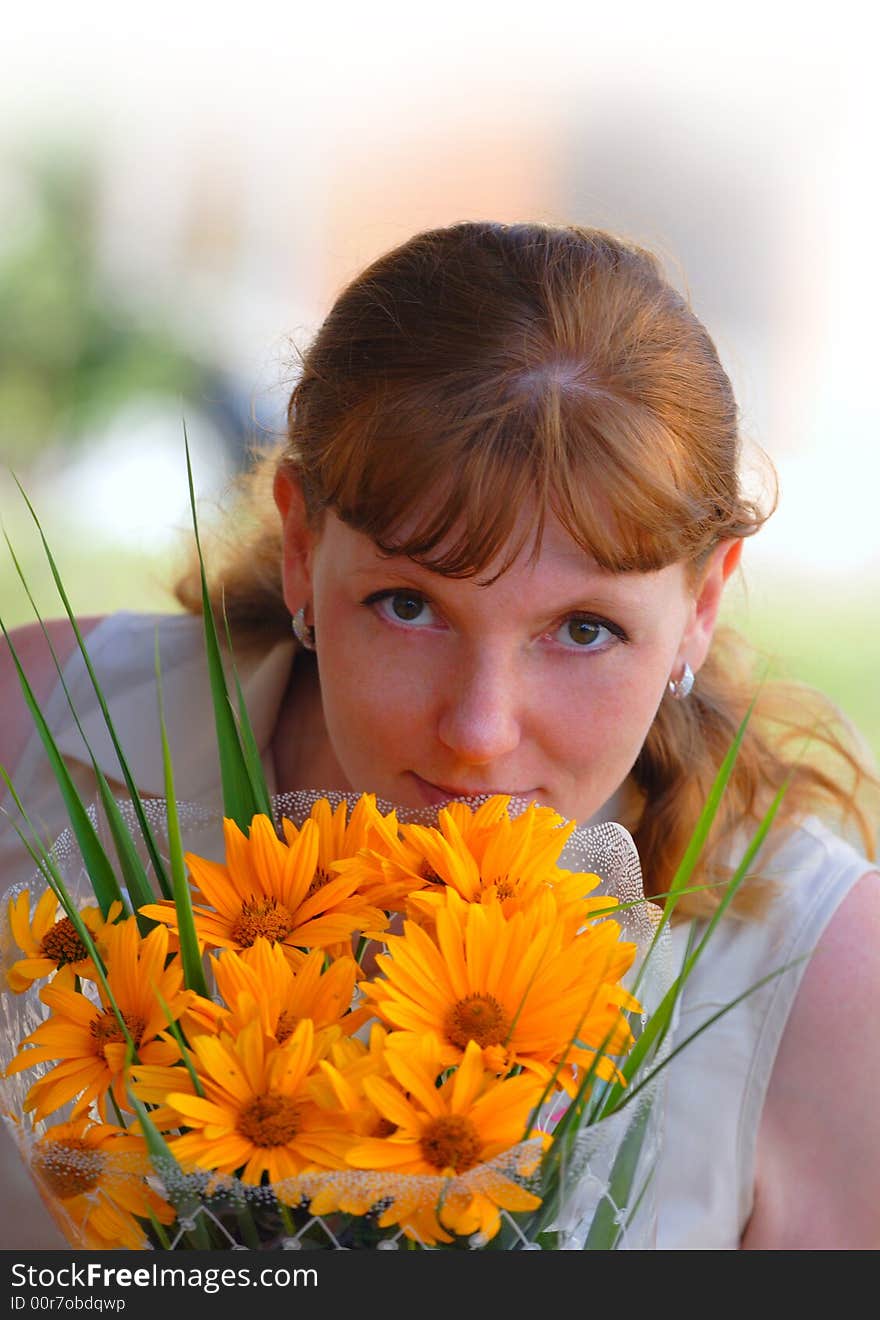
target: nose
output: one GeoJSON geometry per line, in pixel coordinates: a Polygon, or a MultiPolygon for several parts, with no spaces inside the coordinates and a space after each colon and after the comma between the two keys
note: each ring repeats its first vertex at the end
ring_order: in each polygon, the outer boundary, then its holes
{"type": "Polygon", "coordinates": [[[442,704],[437,731],[440,740],[462,764],[486,765],[512,752],[520,743],[520,700],[517,681],[509,666],[498,660],[484,658],[460,663],[452,674],[449,689],[442,704]]]}

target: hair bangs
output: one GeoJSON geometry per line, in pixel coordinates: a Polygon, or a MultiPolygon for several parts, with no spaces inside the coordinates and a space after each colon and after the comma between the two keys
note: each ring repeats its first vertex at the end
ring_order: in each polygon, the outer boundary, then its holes
{"type": "Polygon", "coordinates": [[[694,466],[681,442],[647,409],[598,389],[562,383],[551,373],[539,384],[507,379],[494,408],[486,408],[486,380],[480,380],[480,390],[451,392],[444,382],[435,383],[433,401],[427,399],[423,382],[416,397],[405,390],[387,392],[369,418],[351,416],[352,436],[335,436],[346,457],[335,482],[321,482],[337,514],[390,554],[403,554],[448,577],[475,577],[492,567],[491,582],[508,568],[529,542],[532,557],[540,551],[546,516],[553,515],[585,553],[611,572],[650,572],[681,560],[697,560],[717,540],[729,513],[718,505],[718,473],[694,488],[694,466]]]}
{"type": "Polygon", "coordinates": [[[729,513],[719,505],[716,475],[704,485],[694,483],[694,468],[680,440],[648,409],[604,395],[600,400],[565,400],[561,409],[560,448],[552,457],[549,505],[566,532],[603,568],[618,572],[652,572],[679,561],[698,561],[721,536],[729,513]]]}
{"type": "Polygon", "coordinates": [[[380,399],[352,411],[322,453],[320,469],[303,468],[305,490],[323,492],[313,511],[329,507],[348,525],[372,538],[384,553],[409,557],[449,577],[474,577],[492,568],[492,581],[511,564],[531,537],[540,543],[546,500],[535,496],[543,465],[531,422],[515,398],[503,398],[492,408],[485,407],[485,379],[450,391],[449,381],[436,381],[428,393],[423,382],[416,389],[388,388],[380,399]],[[523,526],[522,512],[533,506],[534,522],[523,526]]]}
{"type": "Polygon", "coordinates": [[[351,412],[323,452],[321,471],[313,474],[324,500],[347,524],[371,537],[386,554],[407,556],[449,577],[500,576],[528,544],[531,556],[539,554],[546,517],[553,514],[576,543],[600,565],[612,571],[652,571],[679,560],[696,559],[716,541],[726,517],[717,502],[717,473],[707,479],[707,488],[692,490],[694,469],[681,442],[647,409],[594,386],[580,386],[551,370],[525,380],[519,372],[499,382],[493,408],[486,405],[485,375],[472,383],[440,379],[413,389],[401,384],[351,412]]]}

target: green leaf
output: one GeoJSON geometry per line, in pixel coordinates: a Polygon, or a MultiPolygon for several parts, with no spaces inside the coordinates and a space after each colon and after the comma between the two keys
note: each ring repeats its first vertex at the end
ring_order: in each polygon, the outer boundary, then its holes
{"type": "Polygon", "coordinates": [[[679,1054],[702,1033],[751,995],[776,978],[808,958],[810,954],[804,954],[775,969],[754,983],[712,1015],[698,1028],[672,1049],[656,1068],[641,1079],[626,1093],[621,1104],[617,1107],[617,1111],[633,1101],[638,1094],[679,1054]]]}
{"type": "MultiPolygon", "coordinates": [[[[91,933],[82,918],[78,906],[70,894],[50,850],[41,845],[35,847],[25,836],[18,826],[14,825],[17,834],[36,863],[46,882],[60,903],[89,954],[95,967],[98,981],[103,991],[108,1007],[113,1011],[129,1051],[133,1056],[135,1048],[126,1020],[116,1001],[108,980],[106,966],[98,950],[91,933]]],[[[35,829],[6,771],[0,766],[0,775],[6,784],[34,839],[39,843],[35,829]]]]}
{"type": "Polygon", "coordinates": [[[583,1250],[607,1250],[616,1248],[624,1227],[623,1223],[619,1222],[619,1211],[628,1206],[632,1186],[635,1178],[651,1112],[651,1104],[647,1101],[634,1116],[626,1131],[615,1158],[606,1192],[596,1211],[584,1244],[583,1250]]]}
{"type": "MultiPolygon", "coordinates": [[[[761,821],[727,886],[724,897],[714,913],[697,947],[687,955],[681,971],[650,1018],[646,1028],[620,1070],[629,1083],[652,1051],[656,1052],[670,1027],[676,1007],[686,983],[703,953],[714,931],[748,874],[752,863],[765,839],[781,805],[788,785],[787,780],[778,791],[761,821]]],[[[605,1116],[629,1098],[618,1083],[608,1095],[599,1116],[605,1116]]]]}
{"type": "Polygon", "coordinates": [[[224,608],[224,622],[226,630],[228,650],[232,658],[231,667],[236,689],[238,705],[238,723],[242,749],[252,789],[260,813],[272,819],[272,806],[258,747],[244,698],[244,694],[234,660],[232,638],[224,608]]]}
{"type": "MultiPolygon", "coordinates": [[[[155,897],[151,887],[146,869],[137,850],[132,836],[103,773],[96,767],[99,791],[115,847],[122,875],[135,909],[154,901],[155,897]]],[[[147,918],[137,915],[139,932],[144,936],[156,923],[147,918]]]]}
{"type": "Polygon", "coordinates": [[[228,694],[218,635],[211,606],[206,573],[199,534],[194,485],[188,441],[184,424],[184,436],[191,511],[200,571],[206,655],[216,728],[225,816],[233,820],[247,836],[254,816],[261,813],[259,794],[255,793],[247,760],[239,734],[239,730],[228,694]]]}
{"type": "Polygon", "coordinates": [[[0,627],[6,640],[17,671],[22,691],[53,770],[97,901],[102,913],[106,916],[113,902],[118,900],[126,911],[130,911],[121,891],[116,874],[84,805],[35,698],[13,643],[1,618],[0,627]]]}
{"type": "Polygon", "coordinates": [[[752,863],[764,841],[778,812],[791,781],[787,778],[780,787],[741,859],[739,864],[727,885],[726,891],[717,907],[697,948],[686,960],[683,975],[685,980],[701,955],[712,934],[747,876],[752,863]]]}
{"type": "Polygon", "coordinates": [[[178,1020],[173,1019],[169,1005],[156,985],[152,986],[154,993],[168,1025],[168,1030],[175,1040],[180,1050],[182,1062],[189,1075],[196,1093],[200,1097],[204,1097],[204,1091],[192,1061],[191,1051],[183,1035],[178,1020]]]}
{"type": "MultiPolygon", "coordinates": [[[[136,907],[152,901],[154,897],[145,868],[104,774],[92,752],[73,702],[59,661],[47,629],[38,611],[13,548],[6,536],[7,545],[25,590],[36,614],[75,722],[89,754],[98,787],[99,794],[107,817],[125,883],[136,907]]],[[[144,934],[153,923],[139,919],[139,928],[144,934]]],[[[93,682],[98,692],[97,682],[93,674],[93,682]]]]}
{"type": "MultiPolygon", "coordinates": [[[[164,897],[170,897],[170,893],[164,863],[153,833],[143,808],[139,793],[121,746],[104,696],[50,547],[37,514],[18,478],[12,475],[37,528],[55,584],[69,620],[113,745],[157,882],[164,897]]],[[[82,729],[64,680],[63,673],[43,621],[8,536],[3,532],[17,572],[45,636],[72,712],[82,735],[82,729]]],[[[87,742],[83,734],[96,774],[101,777],[87,742]]],[[[150,892],[146,901],[151,901],[154,895],[150,892]]]]}
{"type": "Polygon", "coordinates": [[[106,977],[106,968],[89,931],[82,919],[78,907],[68,891],[50,849],[39,840],[34,827],[6,770],[0,765],[0,774],[20,812],[35,842],[30,842],[16,822],[12,822],[13,828],[34,862],[37,869],[58,900],[96,966],[102,986],[109,992],[106,977]]]}
{"type": "Polygon", "coordinates": [[[737,759],[757,699],[757,695],[752,700],[720,767],[684,853],[673,878],[660,920],[652,938],[652,942],[633,987],[633,993],[637,995],[640,982],[652,953],[671,917],[679,899],[685,893],[688,882],[701,855],[737,759]]]}
{"type": "Polygon", "coordinates": [[[165,789],[169,853],[174,904],[177,916],[179,942],[186,986],[207,998],[208,989],[199,949],[179,823],[173,772],[164,714],[157,634],[156,641],[156,674],[165,789]]]}
{"type": "Polygon", "coordinates": [[[152,1164],[162,1183],[167,1199],[173,1206],[180,1220],[194,1220],[196,1227],[189,1236],[193,1246],[199,1249],[208,1249],[212,1246],[205,1222],[200,1213],[201,1203],[198,1194],[192,1190],[169,1146],[151,1119],[148,1111],[142,1101],[136,1097],[129,1086],[127,1090],[129,1101],[138,1119],[152,1164]]]}

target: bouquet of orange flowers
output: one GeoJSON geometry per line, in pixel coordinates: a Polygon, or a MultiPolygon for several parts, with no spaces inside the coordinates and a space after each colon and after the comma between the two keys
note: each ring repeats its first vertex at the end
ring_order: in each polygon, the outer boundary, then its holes
{"type": "MultiPolygon", "coordinates": [[[[130,793],[120,802],[95,764],[99,800],[87,805],[78,796],[7,634],[24,691],[67,803],[72,828],[49,848],[21,833],[34,861],[34,881],[6,898],[1,1089],[3,1113],[51,1210],[72,1244],[94,1248],[362,1248],[601,1249],[653,1245],[652,1181],[662,1126],[663,1080],[677,998],[695,957],[673,978],[665,911],[645,900],[633,840],[619,825],[580,827],[548,808],[496,796],[414,813],[363,793],[354,800],[317,792],[270,799],[230,653],[224,657],[210,608],[203,567],[205,637],[224,793],[222,816],[176,799],[157,674],[166,781],[165,800],[141,798],[80,639],[130,793]]],[[[675,880],[682,891],[699,847],[696,839],[675,880]]],[[[727,904],[761,840],[757,837],[725,895],[727,904]]]]}
{"type": "MultiPolygon", "coordinates": [[[[348,1246],[581,1245],[587,1228],[581,1184],[592,1182],[595,1219],[625,1127],[587,1124],[590,1107],[625,1079],[620,1069],[643,1025],[642,1005],[623,984],[656,927],[641,903],[625,906],[600,890],[599,876],[559,865],[576,826],[539,805],[514,814],[503,796],[441,808],[434,825],[406,820],[365,793],[353,804],[314,794],[274,803],[276,816],[254,815],[247,831],[224,819],[225,860],[185,853],[189,902],[167,898],[127,911],[124,891],[106,907],[77,899],[78,849],[64,839],[39,899],[26,888],[8,899],[7,983],[34,1029],[4,1038],[6,1099],[32,1170],[70,1241],[88,1247],[348,1246]]],[[[631,844],[612,826],[580,835],[623,878],[631,844]]],[[[198,837],[209,822],[189,807],[183,832],[198,837]]]]}

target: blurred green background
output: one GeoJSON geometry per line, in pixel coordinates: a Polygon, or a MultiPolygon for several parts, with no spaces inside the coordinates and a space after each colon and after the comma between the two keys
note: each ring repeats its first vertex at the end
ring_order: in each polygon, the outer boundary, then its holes
{"type": "MultiPolygon", "coordinates": [[[[862,733],[876,760],[880,764],[880,698],[877,691],[880,678],[880,618],[875,589],[847,591],[838,586],[765,574],[745,593],[734,582],[729,589],[730,598],[723,612],[723,619],[737,627],[769,663],[768,674],[812,684],[830,696],[845,715],[862,733]]],[[[747,588],[750,578],[746,567],[744,578],[747,588]]]]}

